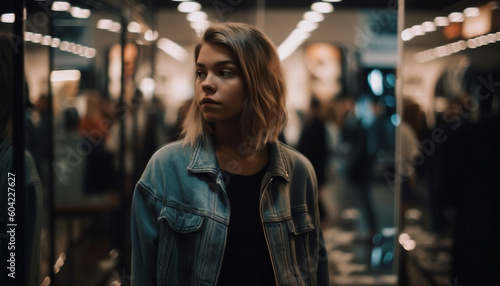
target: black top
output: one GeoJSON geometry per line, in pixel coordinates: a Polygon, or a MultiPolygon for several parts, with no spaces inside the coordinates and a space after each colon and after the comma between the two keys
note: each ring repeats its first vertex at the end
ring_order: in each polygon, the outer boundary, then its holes
{"type": "Polygon", "coordinates": [[[260,195],[260,187],[266,167],[258,173],[254,175],[247,176],[231,174],[226,174],[226,190],[229,197],[231,208],[230,224],[229,224],[225,251],[218,286],[229,285],[276,285],[272,266],[267,245],[265,239],[259,211],[260,195]]]}

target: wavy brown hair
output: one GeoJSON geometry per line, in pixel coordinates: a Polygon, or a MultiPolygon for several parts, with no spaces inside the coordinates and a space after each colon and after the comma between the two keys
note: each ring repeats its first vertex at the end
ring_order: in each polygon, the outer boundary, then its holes
{"type": "MultiPolygon", "coordinates": [[[[252,25],[241,23],[217,23],[209,26],[205,31],[199,42],[196,46],[194,54],[196,63],[201,47],[206,44],[217,45],[223,45],[229,48],[234,55],[241,71],[245,93],[245,102],[241,117],[241,127],[246,137],[252,139],[252,147],[257,149],[262,147],[267,143],[277,141],[280,134],[287,122],[286,97],[286,87],[280,62],[275,46],[265,34],[252,25]]],[[[213,130],[211,124],[205,121],[201,113],[199,104],[197,100],[193,100],[183,124],[182,134],[185,139],[185,143],[193,145],[201,138],[213,130]]]]}

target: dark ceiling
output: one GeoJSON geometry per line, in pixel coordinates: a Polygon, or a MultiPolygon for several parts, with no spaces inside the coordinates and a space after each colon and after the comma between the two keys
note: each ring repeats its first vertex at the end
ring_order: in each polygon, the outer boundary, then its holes
{"type": "MultiPolygon", "coordinates": [[[[109,6],[117,6],[116,4],[125,2],[132,3],[139,3],[154,10],[158,9],[176,9],[179,3],[171,0],[79,0],[65,0],[71,3],[87,4],[90,7],[103,6],[107,3],[112,4],[109,6]]],[[[380,8],[392,8],[396,7],[398,0],[344,0],[337,3],[333,3],[335,9],[342,9],[346,8],[350,9],[365,8],[363,9],[380,8]]],[[[440,10],[460,2],[467,2],[474,3],[483,2],[483,0],[467,0],[463,1],[455,0],[406,0],[405,5],[407,9],[440,10]]],[[[209,7],[216,8],[217,5],[219,8],[252,9],[256,7],[259,0],[196,0],[207,10],[209,7]]],[[[306,9],[310,7],[312,3],[320,0],[261,0],[267,9],[292,9],[301,8],[306,9]]],[[[54,0],[25,0],[28,8],[40,8],[43,4],[48,5],[54,0]]],[[[4,9],[11,5],[13,1],[8,1],[1,5],[4,9]]]]}
{"type": "MultiPolygon", "coordinates": [[[[259,1],[264,3],[266,9],[307,9],[314,3],[320,0],[196,0],[202,5],[203,9],[255,9],[259,1]]],[[[171,0],[66,0],[73,4],[76,3],[93,8],[99,8],[112,7],[119,10],[124,2],[141,4],[153,11],[160,9],[175,9],[179,3],[171,0]]],[[[459,3],[463,5],[466,3],[477,4],[488,0],[405,0],[405,5],[406,9],[433,10],[439,11],[459,3]]],[[[398,0],[345,0],[333,4],[336,10],[347,9],[370,9],[377,8],[381,9],[388,8],[394,9],[397,5],[398,0]]],[[[29,10],[40,10],[40,6],[49,6],[53,0],[24,0],[29,10]]],[[[6,1],[7,3],[0,5],[0,10],[11,10],[14,1],[6,1]]]]}
{"type": "MultiPolygon", "coordinates": [[[[344,8],[348,8],[352,9],[357,8],[385,8],[398,6],[397,5],[398,0],[344,0],[337,3],[332,3],[334,7],[339,9],[344,8]]],[[[459,2],[456,0],[405,0],[405,6],[412,9],[434,9],[439,10],[459,2]]],[[[274,9],[303,8],[308,8],[313,3],[319,0],[263,0],[266,8],[274,9]]],[[[237,8],[246,8],[255,7],[259,1],[255,0],[197,0],[204,7],[212,7],[218,5],[223,8],[225,4],[237,8]]],[[[179,2],[175,2],[170,0],[146,0],[143,2],[156,2],[157,5],[162,8],[176,8],[179,2]]]]}

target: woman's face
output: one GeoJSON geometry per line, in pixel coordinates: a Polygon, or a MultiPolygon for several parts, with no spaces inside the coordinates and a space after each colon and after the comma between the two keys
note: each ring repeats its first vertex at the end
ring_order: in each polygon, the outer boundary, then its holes
{"type": "Polygon", "coordinates": [[[239,120],[243,109],[245,99],[243,79],[235,57],[229,48],[223,45],[217,45],[205,44],[201,47],[196,64],[195,96],[203,116],[206,121],[210,123],[218,123],[239,120]]]}

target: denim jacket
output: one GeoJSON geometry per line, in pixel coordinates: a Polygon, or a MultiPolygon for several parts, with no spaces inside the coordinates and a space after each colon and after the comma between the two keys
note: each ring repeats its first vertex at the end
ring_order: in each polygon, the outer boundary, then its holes
{"type": "MultiPolygon", "coordinates": [[[[136,187],[133,195],[131,228],[132,232],[132,285],[217,285],[218,278],[224,255],[227,231],[231,209],[225,189],[224,178],[216,159],[212,138],[208,137],[198,142],[194,148],[179,141],[164,146],[153,155],[136,187]]],[[[277,285],[328,285],[328,262],[319,222],[317,184],[313,167],[305,157],[291,148],[281,143],[269,144],[269,161],[261,186],[260,210],[262,223],[273,267],[277,285]]]]}

